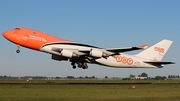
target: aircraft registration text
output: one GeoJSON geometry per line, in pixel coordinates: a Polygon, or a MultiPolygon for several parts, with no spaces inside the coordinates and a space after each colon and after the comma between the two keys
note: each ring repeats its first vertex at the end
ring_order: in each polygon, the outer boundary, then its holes
{"type": "Polygon", "coordinates": [[[48,41],[44,38],[38,36],[30,35],[29,34],[30,39],[37,40],[45,42],[46,42],[48,41]]]}

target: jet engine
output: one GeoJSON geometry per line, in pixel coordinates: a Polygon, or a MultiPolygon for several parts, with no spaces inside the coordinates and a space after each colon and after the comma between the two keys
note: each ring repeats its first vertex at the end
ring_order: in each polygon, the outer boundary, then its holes
{"type": "Polygon", "coordinates": [[[103,52],[97,49],[91,49],[90,54],[90,56],[97,57],[97,58],[101,58],[103,56],[103,52]]]}
{"type": "Polygon", "coordinates": [[[61,51],[61,55],[65,57],[71,58],[76,56],[78,55],[69,50],[65,49],[64,49],[62,50],[61,51]]]}

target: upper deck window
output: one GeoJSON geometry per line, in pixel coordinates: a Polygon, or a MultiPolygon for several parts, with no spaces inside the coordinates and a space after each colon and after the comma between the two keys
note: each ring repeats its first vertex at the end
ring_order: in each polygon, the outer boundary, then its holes
{"type": "Polygon", "coordinates": [[[15,28],[15,30],[20,30],[20,28],[15,28]]]}

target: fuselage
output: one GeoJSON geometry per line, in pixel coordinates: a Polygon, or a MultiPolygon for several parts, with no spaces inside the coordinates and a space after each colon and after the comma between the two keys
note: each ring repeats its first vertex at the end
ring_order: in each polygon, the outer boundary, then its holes
{"type": "MultiPolygon", "coordinates": [[[[58,49],[71,50],[79,52],[79,54],[82,53],[77,50],[85,51],[89,51],[92,49],[101,50],[99,51],[104,51],[104,49],[102,48],[97,47],[89,45],[79,43],[64,39],[58,38],[49,34],[35,30],[30,29],[26,28],[15,28],[15,29],[4,32],[3,31],[3,36],[8,40],[20,46],[21,46],[38,51],[44,52],[60,56],[63,55],[57,51],[54,51],[54,49],[58,49]]],[[[107,66],[119,68],[141,68],[145,67],[150,68],[157,68],[157,66],[151,65],[143,62],[145,61],[149,61],[151,60],[139,57],[138,57],[134,55],[122,54],[122,53],[118,55],[109,56],[105,58],[103,57],[99,58],[95,58],[93,62],[92,61],[88,63],[95,63],[107,66]]],[[[158,66],[161,67],[163,66],[158,66]]]]}

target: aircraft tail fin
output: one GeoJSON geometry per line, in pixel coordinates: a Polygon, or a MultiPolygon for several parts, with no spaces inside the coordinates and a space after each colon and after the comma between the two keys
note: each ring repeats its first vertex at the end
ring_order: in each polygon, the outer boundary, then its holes
{"type": "Polygon", "coordinates": [[[172,43],[172,41],[165,39],[161,41],[147,49],[141,52],[136,55],[137,56],[148,59],[155,61],[161,61],[164,56],[171,45],[172,43]]]}

